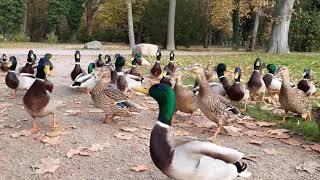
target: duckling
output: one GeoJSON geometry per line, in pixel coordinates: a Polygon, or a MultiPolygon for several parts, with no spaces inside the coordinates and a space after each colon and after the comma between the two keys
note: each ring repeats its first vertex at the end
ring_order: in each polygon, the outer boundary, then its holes
{"type": "Polygon", "coordinates": [[[16,92],[18,88],[19,84],[19,80],[16,74],[15,69],[16,71],[17,61],[15,56],[11,56],[9,59],[9,70],[7,74],[5,79],[6,85],[10,88],[14,90],[13,95],[9,98],[11,98],[15,99],[16,97],[16,92]]]}
{"type": "Polygon", "coordinates": [[[199,64],[193,64],[188,68],[191,72],[192,75],[195,76],[200,85],[199,93],[196,94],[197,102],[199,108],[206,117],[210,120],[217,123],[218,124],[218,128],[214,135],[210,140],[215,140],[217,136],[220,131],[222,126],[228,123],[239,119],[238,115],[240,115],[240,111],[231,103],[231,101],[211,90],[211,89],[207,80],[206,81],[205,73],[203,67],[199,64]]]}
{"type": "Polygon", "coordinates": [[[263,76],[263,78],[265,85],[268,90],[273,91],[279,92],[280,91],[282,82],[281,79],[274,77],[274,73],[275,74],[277,69],[275,65],[273,64],[268,64],[267,67],[268,73],[263,76]]]}
{"type": "Polygon", "coordinates": [[[241,111],[247,111],[247,102],[250,96],[250,93],[248,89],[240,82],[241,76],[241,69],[240,67],[236,67],[234,73],[234,81],[235,81],[233,85],[228,89],[227,94],[230,100],[233,101],[240,101],[244,102],[244,109],[241,111]]]}
{"type": "Polygon", "coordinates": [[[53,88],[53,84],[46,78],[47,74],[49,77],[51,73],[50,66],[51,66],[49,60],[45,59],[46,58],[41,58],[38,64],[37,69],[36,78],[37,78],[30,88],[27,91],[23,98],[23,100],[24,106],[26,110],[33,118],[33,127],[32,131],[35,133],[40,131],[38,124],[38,118],[41,117],[45,117],[51,114],[53,115],[52,122],[52,126],[53,128],[57,127],[56,114],[56,109],[55,104],[51,96],[51,95],[53,88]]]}
{"type": "Polygon", "coordinates": [[[176,96],[175,95],[176,106],[176,110],[182,112],[191,114],[189,121],[191,121],[192,116],[194,112],[198,109],[196,97],[192,91],[183,87],[182,76],[182,69],[178,68],[177,68],[174,75],[175,81],[174,91],[176,96]]]}
{"type": "Polygon", "coordinates": [[[110,71],[107,69],[103,68],[101,72],[98,75],[98,81],[91,91],[90,92],[91,97],[96,107],[100,108],[104,111],[106,115],[103,121],[103,122],[107,123],[111,122],[114,116],[130,117],[131,113],[131,112],[135,112],[139,111],[138,109],[133,102],[129,101],[126,95],[125,95],[120,91],[108,85],[111,79],[110,71]]]}
{"type": "Polygon", "coordinates": [[[261,75],[260,72],[262,64],[262,60],[259,58],[257,58],[254,64],[254,70],[247,84],[247,86],[250,92],[250,96],[252,97],[256,95],[261,95],[262,93],[262,102],[264,102],[264,99],[266,88],[265,84],[261,75]]]}
{"type": "Polygon", "coordinates": [[[6,54],[3,54],[2,57],[2,62],[0,68],[3,72],[8,72],[9,70],[9,68],[6,54]]]}
{"type": "Polygon", "coordinates": [[[102,54],[99,54],[98,58],[95,62],[95,66],[96,68],[100,68],[104,66],[104,63],[102,59],[103,58],[102,54]]]}
{"type": "MultiPolygon", "coordinates": [[[[282,79],[282,83],[279,95],[279,100],[281,105],[284,109],[286,113],[291,112],[296,113],[300,115],[304,118],[310,120],[311,120],[311,108],[309,99],[307,95],[302,91],[300,89],[292,88],[290,82],[289,72],[288,68],[284,66],[280,66],[278,69],[277,74],[279,74],[280,75],[282,79]]],[[[284,122],[287,116],[283,116],[283,122],[284,122]]]]}
{"type": "Polygon", "coordinates": [[[310,68],[306,68],[305,70],[304,68],[304,75],[303,79],[299,82],[297,86],[298,88],[299,89],[306,93],[308,96],[312,96],[316,91],[316,87],[314,83],[312,82],[311,77],[311,70],[310,68]]]}
{"type": "Polygon", "coordinates": [[[27,59],[27,63],[25,65],[20,71],[20,73],[25,73],[34,75],[32,74],[34,74],[34,70],[33,65],[34,65],[36,60],[36,56],[33,51],[34,50],[29,50],[27,59]]]}
{"type": "Polygon", "coordinates": [[[170,55],[170,59],[169,62],[164,68],[164,72],[168,73],[167,74],[167,75],[172,76],[174,76],[175,71],[177,68],[177,67],[174,63],[174,59],[175,55],[173,51],[171,51],[169,57],[170,55]]]}
{"type": "Polygon", "coordinates": [[[85,72],[83,70],[80,65],[80,60],[81,56],[80,51],[77,50],[75,54],[75,66],[72,72],[71,73],[71,77],[72,81],[76,81],[75,80],[78,76],[82,76],[85,72]]]}
{"type": "Polygon", "coordinates": [[[175,107],[175,94],[169,86],[162,84],[154,84],[149,90],[150,96],[154,98],[159,105],[159,114],[156,122],[152,130],[150,140],[150,152],[151,158],[156,167],[163,173],[169,177],[175,179],[192,179],[194,180],[199,179],[203,180],[224,179],[232,180],[239,176],[244,177],[248,177],[252,174],[246,170],[247,165],[239,161],[244,158],[244,154],[236,150],[216,145],[210,142],[194,138],[184,137],[174,137],[172,130],[171,123],[175,107]]]}
{"type": "Polygon", "coordinates": [[[89,94],[90,91],[94,86],[96,82],[96,77],[94,73],[95,65],[95,63],[90,63],[88,66],[88,74],[84,74],[84,73],[79,75],[74,81],[74,82],[71,86],[71,88],[76,88],[83,89],[83,90],[85,94],[89,94]]]}
{"type": "Polygon", "coordinates": [[[157,60],[154,65],[150,71],[150,78],[155,79],[156,79],[160,80],[162,77],[162,69],[160,63],[161,55],[161,51],[159,48],[156,54],[157,60]]]}

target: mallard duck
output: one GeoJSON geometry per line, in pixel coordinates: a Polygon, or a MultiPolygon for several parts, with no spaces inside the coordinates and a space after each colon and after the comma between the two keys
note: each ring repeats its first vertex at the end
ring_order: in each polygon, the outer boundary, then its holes
{"type": "Polygon", "coordinates": [[[247,86],[250,92],[250,96],[252,97],[256,95],[262,95],[262,102],[264,102],[264,99],[266,88],[265,84],[261,75],[260,72],[262,64],[262,60],[259,58],[258,57],[254,63],[254,70],[247,84],[247,86]]]}
{"type": "Polygon", "coordinates": [[[268,64],[267,67],[268,73],[263,76],[263,80],[267,89],[271,91],[274,91],[279,92],[281,88],[282,80],[278,78],[274,77],[275,72],[276,74],[276,70],[277,70],[275,65],[273,64],[268,64]]]}
{"type": "Polygon", "coordinates": [[[161,50],[159,49],[156,54],[157,60],[154,65],[150,71],[150,78],[160,80],[162,77],[162,69],[160,64],[161,56],[161,50]]]}
{"type": "MultiPolygon", "coordinates": [[[[300,115],[304,118],[311,120],[311,108],[309,99],[307,95],[302,91],[300,89],[292,88],[290,82],[289,72],[288,68],[284,66],[280,66],[278,69],[277,74],[279,74],[280,75],[282,79],[282,83],[279,95],[279,100],[281,105],[284,109],[286,113],[291,112],[296,113],[300,115]]],[[[283,116],[283,120],[284,122],[287,116],[283,116]]]]}
{"type": "Polygon", "coordinates": [[[109,65],[112,64],[112,60],[110,55],[105,55],[105,65],[109,65]]]}
{"type": "Polygon", "coordinates": [[[217,179],[216,180],[226,179],[230,180],[239,176],[244,177],[248,177],[252,174],[246,170],[247,164],[239,162],[244,156],[244,154],[236,150],[220,146],[207,141],[205,141],[198,139],[186,137],[174,137],[172,130],[171,123],[175,107],[175,94],[169,86],[162,84],[155,84],[149,90],[149,94],[159,103],[159,113],[158,118],[152,130],[150,140],[150,154],[153,162],[158,169],[167,176],[174,179],[207,180],[217,179]]]}
{"type": "Polygon", "coordinates": [[[139,61],[139,60],[135,58],[136,59],[132,60],[131,65],[132,63],[130,71],[127,73],[138,77],[141,77],[141,74],[137,66],[137,65],[141,65],[141,61],[139,61]]]}
{"type": "Polygon", "coordinates": [[[299,82],[297,86],[298,88],[299,89],[306,93],[309,97],[310,96],[316,92],[316,87],[312,80],[311,79],[311,70],[310,68],[306,68],[305,70],[304,68],[304,76],[302,80],[300,81],[299,82]]]}
{"type": "Polygon", "coordinates": [[[169,63],[164,67],[164,72],[166,72],[166,74],[170,76],[174,76],[175,71],[177,68],[177,67],[174,62],[174,59],[175,55],[173,51],[171,51],[169,55],[170,61],[169,59],[169,63]]]}
{"type": "Polygon", "coordinates": [[[95,63],[90,63],[88,66],[88,74],[84,74],[84,73],[79,75],[74,81],[74,82],[71,86],[71,88],[74,88],[83,89],[84,93],[89,94],[90,91],[94,86],[96,82],[96,77],[94,73],[95,65],[95,63]]]}
{"type": "Polygon", "coordinates": [[[217,136],[221,129],[221,126],[238,119],[238,115],[240,115],[240,111],[231,103],[231,101],[211,90],[211,89],[207,80],[206,81],[205,73],[203,67],[199,64],[193,64],[188,68],[191,72],[192,75],[195,76],[200,85],[199,93],[196,94],[197,102],[199,108],[206,117],[210,120],[217,123],[218,124],[218,128],[214,134],[214,136],[209,140],[215,140],[217,136]]]}
{"type": "Polygon", "coordinates": [[[99,79],[98,81],[91,91],[90,90],[91,97],[96,107],[100,108],[104,111],[106,115],[103,121],[106,123],[110,123],[112,120],[114,116],[118,116],[127,117],[131,115],[130,112],[134,112],[138,110],[133,103],[128,100],[127,96],[120,91],[108,85],[111,79],[110,71],[107,69],[102,69],[102,72],[99,73],[97,78],[99,79]]]}
{"type": "Polygon", "coordinates": [[[160,82],[161,84],[165,84],[171,87],[173,87],[174,83],[172,77],[168,75],[164,75],[161,79],[160,82]]]}
{"type": "Polygon", "coordinates": [[[9,59],[9,64],[8,62],[9,70],[7,74],[5,79],[6,85],[10,88],[14,90],[13,94],[11,98],[16,98],[16,92],[18,88],[19,84],[19,80],[16,74],[15,69],[16,71],[17,62],[16,57],[12,56],[9,59]]]}
{"type": "Polygon", "coordinates": [[[53,84],[48,80],[47,80],[46,76],[51,74],[50,66],[49,60],[44,59],[46,58],[41,58],[38,64],[37,69],[36,78],[37,78],[30,88],[27,91],[23,98],[23,100],[24,106],[26,110],[33,118],[33,127],[32,131],[35,132],[41,131],[40,130],[38,126],[38,118],[41,117],[45,117],[51,114],[53,115],[52,122],[52,127],[57,127],[56,116],[56,110],[55,103],[52,98],[51,95],[53,88],[53,84]]]}
{"type": "Polygon", "coordinates": [[[175,81],[174,91],[176,96],[175,95],[176,106],[176,110],[182,112],[191,114],[190,119],[191,120],[193,113],[198,109],[196,97],[192,91],[184,87],[183,88],[182,75],[182,69],[178,68],[177,68],[174,75],[175,81]]]}
{"type": "Polygon", "coordinates": [[[99,53],[98,58],[95,62],[95,64],[96,68],[100,68],[104,66],[104,63],[102,57],[103,59],[103,55],[101,53],[100,55],[99,53]]]}
{"type": "Polygon", "coordinates": [[[115,63],[115,69],[117,73],[116,88],[117,89],[121,91],[121,92],[125,94],[127,93],[129,89],[128,87],[128,83],[126,78],[123,72],[122,73],[122,69],[125,64],[125,58],[122,56],[117,56],[115,63]]]}
{"type": "Polygon", "coordinates": [[[0,68],[2,71],[6,72],[10,71],[9,70],[8,62],[6,54],[3,54],[2,57],[2,62],[0,68]]]}
{"type": "Polygon", "coordinates": [[[33,65],[34,65],[36,60],[36,56],[33,51],[34,50],[29,50],[26,64],[25,65],[20,71],[20,73],[25,73],[34,75],[32,74],[34,74],[34,70],[33,65]]]}
{"type": "Polygon", "coordinates": [[[231,86],[230,87],[227,92],[227,95],[231,101],[243,101],[244,103],[244,107],[243,111],[247,111],[247,102],[250,96],[250,93],[248,89],[240,82],[241,76],[241,69],[240,67],[236,67],[234,73],[234,81],[235,81],[233,85],[231,86]]]}
{"type": "Polygon", "coordinates": [[[76,81],[74,80],[79,76],[81,76],[85,74],[85,73],[82,69],[80,65],[80,60],[81,56],[80,51],[76,51],[75,56],[75,66],[72,72],[71,73],[71,77],[72,81],[76,81]]]}

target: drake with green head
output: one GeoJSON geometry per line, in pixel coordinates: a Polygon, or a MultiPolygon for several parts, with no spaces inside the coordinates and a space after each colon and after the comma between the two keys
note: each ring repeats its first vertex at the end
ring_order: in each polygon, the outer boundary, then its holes
{"type": "Polygon", "coordinates": [[[160,64],[161,56],[161,51],[159,48],[156,54],[156,57],[157,59],[154,65],[150,71],[150,78],[160,80],[162,77],[162,69],[160,64]]]}
{"type": "Polygon", "coordinates": [[[210,142],[188,137],[173,137],[171,123],[175,107],[175,94],[171,87],[164,84],[155,84],[149,89],[149,93],[157,102],[159,106],[159,114],[156,122],[152,130],[150,140],[150,154],[153,162],[160,171],[169,177],[175,179],[199,179],[203,180],[224,179],[233,179],[239,176],[246,177],[251,176],[250,172],[245,171],[247,165],[239,162],[244,156],[244,154],[236,150],[216,145],[210,142]]]}
{"type": "Polygon", "coordinates": [[[131,63],[132,64],[131,67],[130,71],[127,73],[138,77],[141,77],[141,74],[139,68],[138,69],[137,65],[141,66],[142,64],[141,58],[140,60],[137,56],[135,56],[131,63]]]}
{"type": "Polygon", "coordinates": [[[2,71],[6,72],[10,71],[9,70],[8,62],[6,54],[3,54],[2,57],[2,62],[0,68],[2,71]]]}
{"type": "Polygon", "coordinates": [[[38,64],[37,69],[36,78],[37,78],[30,88],[27,91],[23,98],[23,100],[24,106],[26,110],[33,118],[33,132],[37,132],[40,131],[38,124],[38,118],[41,117],[45,117],[51,114],[53,115],[52,122],[52,126],[53,128],[57,127],[56,116],[56,109],[55,104],[51,96],[51,94],[53,89],[53,85],[48,79],[47,81],[47,76],[51,76],[51,68],[52,64],[47,58],[50,56],[45,56],[45,58],[41,58],[38,64]]]}
{"type": "Polygon", "coordinates": [[[230,87],[227,92],[227,95],[231,101],[240,101],[244,102],[244,107],[243,111],[247,111],[247,102],[250,96],[250,93],[248,89],[242,84],[241,83],[240,78],[241,80],[241,69],[240,67],[236,67],[234,73],[234,81],[235,81],[233,85],[231,86],[230,87]]]}
{"type": "Polygon", "coordinates": [[[267,89],[271,91],[275,91],[278,92],[280,91],[282,82],[281,79],[275,77],[274,74],[276,73],[277,69],[276,65],[272,64],[268,64],[267,67],[268,73],[263,76],[263,80],[267,89]]]}
{"type": "Polygon", "coordinates": [[[75,54],[75,66],[72,72],[71,73],[71,77],[72,81],[76,81],[74,80],[77,79],[78,76],[82,76],[85,72],[82,69],[80,65],[80,61],[81,57],[80,51],[77,50],[75,54]]]}
{"type": "Polygon", "coordinates": [[[33,65],[34,65],[36,60],[36,56],[33,51],[34,50],[29,50],[26,64],[25,65],[20,71],[20,73],[25,73],[34,75],[32,74],[34,74],[34,70],[33,65]]]}
{"type": "Polygon", "coordinates": [[[128,83],[126,78],[123,72],[122,73],[122,69],[125,64],[125,59],[124,57],[120,55],[121,56],[117,56],[115,63],[115,69],[117,73],[117,75],[116,88],[121,91],[121,92],[125,94],[127,93],[129,89],[128,87],[128,83]]]}
{"type": "Polygon", "coordinates": [[[83,89],[84,93],[89,94],[90,90],[93,88],[96,82],[96,77],[94,73],[95,67],[95,63],[90,63],[88,66],[88,74],[84,74],[80,75],[76,78],[74,82],[71,86],[71,88],[76,89],[83,89]]]}
{"type": "Polygon", "coordinates": [[[262,77],[260,73],[260,71],[262,67],[262,60],[259,58],[258,57],[254,63],[254,70],[247,84],[247,86],[250,92],[251,97],[256,96],[262,95],[262,102],[264,102],[264,99],[266,88],[265,84],[262,77]]]}
{"type": "Polygon", "coordinates": [[[9,70],[6,76],[5,80],[6,84],[9,88],[14,90],[13,94],[10,98],[16,99],[16,92],[19,86],[19,80],[16,74],[15,69],[16,71],[17,61],[15,56],[11,56],[9,59],[9,64],[8,62],[9,70]]]}
{"type": "Polygon", "coordinates": [[[167,75],[172,76],[174,76],[175,71],[177,68],[177,67],[174,62],[174,59],[175,55],[173,51],[171,51],[169,55],[169,62],[164,68],[164,72],[168,73],[167,74],[167,75]]]}
{"type": "Polygon", "coordinates": [[[310,96],[316,92],[316,87],[314,83],[311,79],[311,69],[309,68],[305,68],[304,71],[304,75],[302,80],[300,81],[299,82],[297,86],[298,88],[299,89],[306,93],[309,97],[310,96]]]}

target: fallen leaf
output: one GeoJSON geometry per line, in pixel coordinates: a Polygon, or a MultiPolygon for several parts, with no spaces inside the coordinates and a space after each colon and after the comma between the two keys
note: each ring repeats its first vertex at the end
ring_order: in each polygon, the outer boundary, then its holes
{"type": "Polygon", "coordinates": [[[320,144],[315,144],[309,147],[311,148],[311,149],[319,153],[320,153],[320,144]]]}
{"type": "Polygon", "coordinates": [[[118,133],[114,135],[116,138],[124,140],[131,140],[133,138],[133,134],[129,133],[118,133]]]}
{"type": "Polygon", "coordinates": [[[76,116],[82,113],[81,112],[78,108],[77,110],[66,110],[67,115],[70,116],[76,116]]]}
{"type": "Polygon", "coordinates": [[[249,141],[249,144],[260,145],[264,142],[261,140],[253,139],[249,141]]]}
{"type": "Polygon", "coordinates": [[[252,130],[257,129],[257,127],[255,123],[250,122],[246,122],[242,124],[246,127],[247,127],[247,128],[252,130]]]}
{"type": "Polygon", "coordinates": [[[139,134],[138,137],[144,139],[149,139],[149,136],[145,134],[139,134]]]}
{"type": "Polygon", "coordinates": [[[174,133],[175,136],[189,136],[190,134],[190,133],[184,130],[176,130],[174,133]]]}
{"type": "Polygon", "coordinates": [[[269,133],[269,137],[279,139],[285,139],[290,138],[290,135],[286,134],[286,133],[290,131],[286,129],[276,129],[274,130],[270,130],[269,133]]]}
{"type": "Polygon", "coordinates": [[[237,128],[233,126],[223,126],[223,127],[227,132],[228,135],[233,136],[240,136],[241,134],[240,135],[241,129],[239,128],[237,128]]]}
{"type": "Polygon", "coordinates": [[[285,143],[290,145],[297,146],[301,145],[301,142],[297,141],[298,140],[291,138],[287,138],[289,139],[282,139],[281,141],[285,143]]]}
{"type": "Polygon", "coordinates": [[[137,128],[133,127],[124,127],[120,128],[122,131],[129,132],[134,132],[138,130],[137,128]]]}
{"type": "Polygon", "coordinates": [[[313,149],[312,150],[311,145],[300,145],[307,151],[312,151],[313,149]]]}
{"type": "Polygon", "coordinates": [[[27,137],[31,135],[33,133],[29,130],[21,130],[23,131],[16,132],[12,134],[10,134],[11,137],[16,138],[22,136],[23,136],[27,137]]]}
{"type": "Polygon", "coordinates": [[[146,130],[152,130],[152,128],[150,127],[144,126],[140,126],[138,127],[146,130]]]}
{"type": "Polygon", "coordinates": [[[35,173],[38,174],[52,173],[52,174],[58,169],[59,169],[61,162],[59,159],[45,158],[43,159],[41,159],[41,163],[33,165],[32,168],[36,169],[35,173]]]}
{"type": "Polygon", "coordinates": [[[305,171],[311,174],[315,173],[318,168],[320,168],[320,165],[318,163],[311,161],[306,161],[308,162],[304,162],[304,163],[297,166],[296,167],[297,170],[305,171]]]}
{"type": "Polygon", "coordinates": [[[264,149],[263,151],[268,155],[278,155],[279,152],[273,149],[264,149]]]}
{"type": "Polygon", "coordinates": [[[148,171],[146,170],[148,170],[146,165],[137,165],[133,167],[130,169],[136,172],[148,171]]]}
{"type": "Polygon", "coordinates": [[[85,151],[89,149],[90,148],[84,147],[79,147],[76,149],[70,149],[67,153],[66,157],[71,158],[74,156],[72,155],[76,155],[89,156],[89,153],[85,151]]]}
{"type": "Polygon", "coordinates": [[[45,136],[42,140],[41,138],[41,142],[45,143],[47,145],[52,145],[53,146],[61,143],[58,137],[49,137],[45,136]]]}
{"type": "Polygon", "coordinates": [[[89,156],[90,154],[89,153],[84,151],[80,151],[79,154],[81,156],[89,156]]]}
{"type": "Polygon", "coordinates": [[[104,148],[110,146],[110,144],[108,143],[101,144],[97,143],[95,143],[88,149],[93,152],[100,151],[102,151],[104,148]]]}
{"type": "Polygon", "coordinates": [[[89,111],[89,113],[104,113],[104,111],[100,109],[96,108],[90,108],[89,111]]]}
{"type": "Polygon", "coordinates": [[[264,122],[257,122],[256,124],[260,127],[268,127],[276,125],[276,123],[264,122]]]}

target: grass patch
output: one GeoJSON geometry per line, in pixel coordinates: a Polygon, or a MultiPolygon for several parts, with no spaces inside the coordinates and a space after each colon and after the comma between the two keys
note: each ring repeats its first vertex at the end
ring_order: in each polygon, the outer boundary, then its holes
{"type": "Polygon", "coordinates": [[[283,118],[280,116],[275,114],[270,111],[266,111],[261,109],[259,105],[255,105],[253,106],[249,105],[247,110],[244,114],[249,116],[259,121],[273,122],[277,122],[281,120],[283,118]]]}

